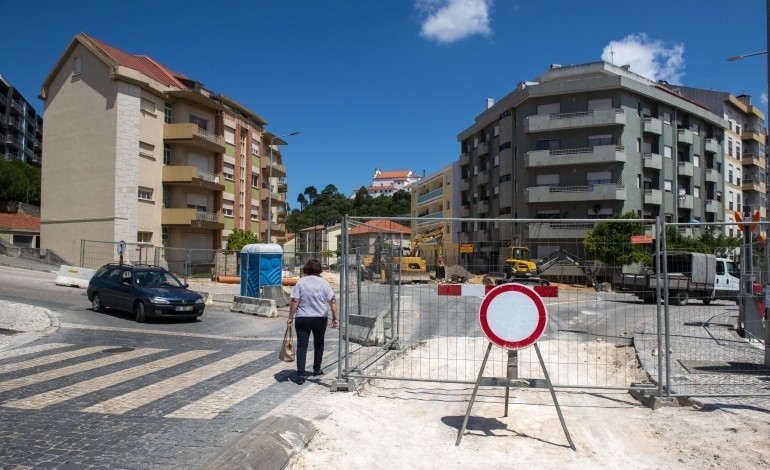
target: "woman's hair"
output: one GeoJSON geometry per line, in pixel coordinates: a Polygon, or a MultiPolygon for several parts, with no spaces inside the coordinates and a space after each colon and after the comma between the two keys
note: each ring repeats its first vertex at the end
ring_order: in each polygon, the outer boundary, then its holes
{"type": "Polygon", "coordinates": [[[319,261],[314,259],[312,259],[307,261],[303,269],[305,275],[320,275],[322,271],[321,265],[319,261]]]}

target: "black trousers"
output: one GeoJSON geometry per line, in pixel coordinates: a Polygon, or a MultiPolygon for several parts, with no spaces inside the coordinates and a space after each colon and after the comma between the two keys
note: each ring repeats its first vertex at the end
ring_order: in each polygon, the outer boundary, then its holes
{"type": "Polygon", "coordinates": [[[321,368],[321,364],[324,350],[324,336],[328,321],[328,317],[296,317],[294,322],[297,338],[297,369],[299,374],[304,374],[310,335],[312,331],[314,344],[314,353],[313,370],[318,372],[321,368]]]}

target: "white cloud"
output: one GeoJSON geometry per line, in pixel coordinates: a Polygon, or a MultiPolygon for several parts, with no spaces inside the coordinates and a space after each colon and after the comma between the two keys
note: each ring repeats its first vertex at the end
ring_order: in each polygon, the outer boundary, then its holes
{"type": "Polygon", "coordinates": [[[672,84],[681,84],[681,78],[684,74],[685,63],[684,58],[684,43],[679,43],[668,46],[662,41],[649,39],[645,33],[631,34],[618,41],[613,40],[605,47],[601,56],[604,61],[613,63],[620,66],[625,65],[630,65],[630,71],[655,81],[664,80],[672,84]]]}
{"type": "Polygon", "coordinates": [[[767,106],[768,104],[768,93],[764,92],[760,94],[760,101],[763,105],[767,106]]]}
{"type": "Polygon", "coordinates": [[[425,17],[422,23],[420,35],[426,38],[434,40],[442,44],[448,44],[476,34],[487,36],[492,35],[489,13],[494,0],[416,0],[415,5],[419,12],[425,17]]]}

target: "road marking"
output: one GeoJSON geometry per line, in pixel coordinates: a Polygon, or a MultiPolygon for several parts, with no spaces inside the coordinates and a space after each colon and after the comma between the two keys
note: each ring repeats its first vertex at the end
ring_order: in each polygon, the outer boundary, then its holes
{"type": "Polygon", "coordinates": [[[27,398],[10,401],[1,405],[5,407],[24,409],[40,409],[113,386],[121,383],[171,367],[217,352],[213,350],[194,350],[158,360],[128,369],[74,384],[69,386],[32,396],[27,398]]]}
{"type": "Polygon", "coordinates": [[[110,354],[102,358],[65,367],[5,381],[0,382],[0,392],[3,392],[30,385],[75,374],[81,372],[91,370],[113,364],[130,360],[159,352],[166,351],[165,349],[143,348],[124,353],[110,354]]]}
{"type": "Polygon", "coordinates": [[[70,346],[72,344],[60,343],[50,343],[46,344],[42,344],[34,346],[12,350],[7,351],[0,353],[0,360],[19,356],[54,349],[70,346]]]}
{"type": "MultiPolygon", "coordinates": [[[[239,341],[246,341],[265,340],[269,338],[249,337],[235,337],[194,333],[175,332],[160,330],[152,330],[136,328],[129,328],[111,327],[70,323],[61,323],[59,327],[65,328],[91,330],[110,331],[133,333],[163,335],[189,337],[216,339],[221,339],[239,341]]],[[[284,339],[281,336],[280,340],[284,339]]]]}
{"type": "Polygon", "coordinates": [[[242,365],[270,354],[263,351],[246,351],[221,360],[162,381],[113,398],[81,410],[85,412],[122,415],[127,412],[145,405],[179,391],[234,369],[242,365]]]}
{"type": "Polygon", "coordinates": [[[16,363],[8,364],[0,366],[0,374],[16,371],[53,363],[92,354],[115,346],[96,346],[50,355],[16,363]]]}

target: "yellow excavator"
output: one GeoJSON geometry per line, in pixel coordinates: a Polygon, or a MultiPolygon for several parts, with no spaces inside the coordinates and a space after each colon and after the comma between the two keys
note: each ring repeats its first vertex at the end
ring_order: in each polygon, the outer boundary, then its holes
{"type": "Polygon", "coordinates": [[[564,260],[581,269],[585,274],[587,284],[597,290],[600,286],[596,277],[591,268],[583,259],[560,248],[554,251],[544,258],[536,263],[531,261],[529,248],[521,246],[510,246],[509,251],[509,257],[504,260],[503,273],[488,273],[487,282],[497,284],[509,282],[520,282],[524,283],[548,285],[550,282],[540,277],[542,273],[558,262],[564,260]]]}
{"type": "Polygon", "coordinates": [[[445,270],[444,265],[444,229],[443,227],[416,235],[411,240],[411,250],[404,247],[400,248],[400,252],[392,256],[391,270],[384,260],[388,256],[384,256],[382,242],[378,239],[374,246],[374,254],[366,257],[362,260],[363,279],[373,280],[378,275],[383,282],[388,282],[392,277],[403,283],[426,283],[432,280],[427,270],[427,263],[421,255],[421,246],[428,242],[435,241],[437,265],[436,278],[443,278],[445,270]]]}

